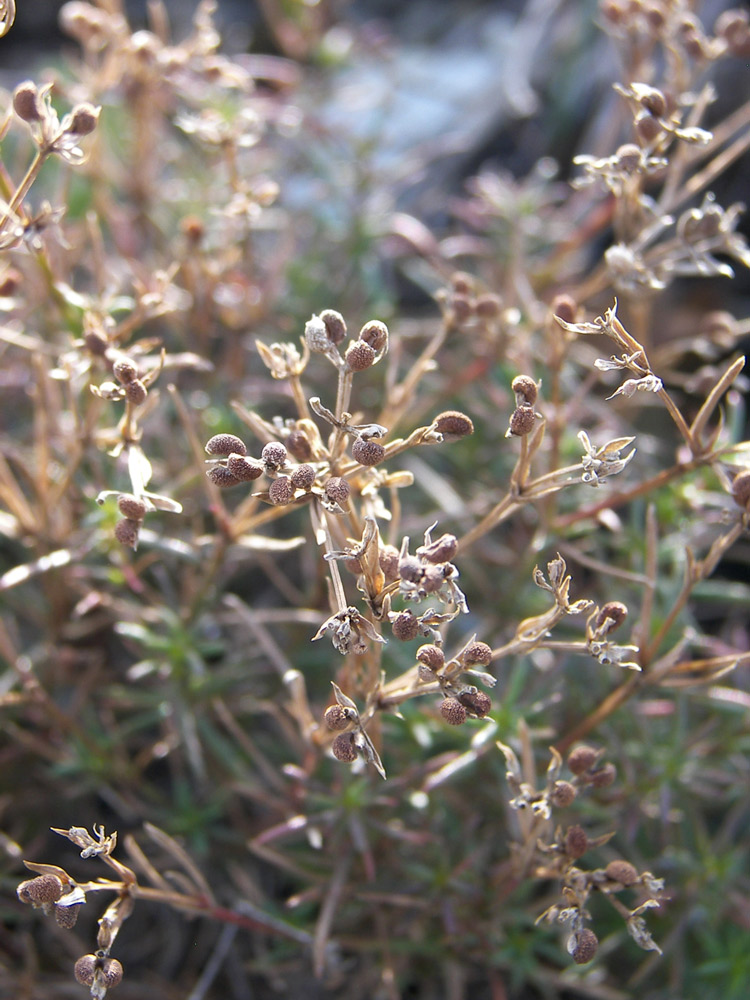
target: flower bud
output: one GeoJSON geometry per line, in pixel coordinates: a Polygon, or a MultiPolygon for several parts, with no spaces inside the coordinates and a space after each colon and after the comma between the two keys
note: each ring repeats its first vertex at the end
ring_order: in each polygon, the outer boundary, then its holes
{"type": "Polygon", "coordinates": [[[205,450],[209,455],[218,456],[228,456],[233,453],[243,456],[247,454],[247,449],[243,441],[237,436],[230,434],[217,434],[208,441],[205,446],[205,450]]]}
{"type": "Polygon", "coordinates": [[[449,725],[461,725],[467,720],[467,712],[465,707],[455,698],[450,697],[444,699],[440,706],[440,711],[443,718],[449,725]]]}

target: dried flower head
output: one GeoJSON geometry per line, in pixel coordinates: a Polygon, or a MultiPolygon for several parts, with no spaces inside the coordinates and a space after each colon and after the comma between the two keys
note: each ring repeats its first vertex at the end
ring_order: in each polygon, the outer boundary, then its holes
{"type": "Polygon", "coordinates": [[[440,711],[443,718],[449,725],[461,725],[467,720],[467,712],[465,706],[459,701],[452,697],[447,697],[440,703],[440,711]]]}

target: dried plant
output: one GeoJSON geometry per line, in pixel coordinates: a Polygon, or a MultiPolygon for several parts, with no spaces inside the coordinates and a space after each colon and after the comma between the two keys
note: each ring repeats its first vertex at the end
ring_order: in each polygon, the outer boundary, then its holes
{"type": "MultiPolygon", "coordinates": [[[[347,142],[362,185],[396,197],[361,166],[355,140],[327,126],[306,63],[331,40],[337,5],[259,5],[284,58],[222,56],[214,2],[199,2],[188,37],[174,41],[164,6],[150,3],[148,28],[133,29],[119,0],[64,4],[60,23],[82,50],[76,61],[5,96],[0,132],[0,344],[5,382],[0,450],[0,637],[5,871],[8,888],[31,857],[11,913],[25,933],[0,966],[0,987],[30,998],[69,996],[70,973],[97,1000],[119,985],[155,996],[308,994],[312,974],[319,996],[588,997],[743,996],[748,876],[740,833],[746,824],[747,578],[750,481],[743,346],[750,322],[716,306],[736,268],[750,266],[741,204],[723,200],[723,180],[750,146],[750,101],[716,113],[720,73],[750,52],[750,20],[742,9],[724,9],[710,28],[687,0],[601,0],[596,19],[618,51],[621,68],[593,148],[573,157],[570,185],[544,160],[523,180],[487,167],[469,181],[440,232],[403,210],[390,215],[386,242],[368,230],[364,203],[331,226],[317,191],[336,187],[347,142]],[[436,305],[430,318],[409,318],[385,279],[361,281],[377,258],[422,284],[436,305]],[[707,309],[683,310],[679,300],[704,278],[721,280],[707,309]],[[42,836],[49,826],[80,849],[85,878],[42,836]],[[145,828],[150,854],[126,831],[124,865],[112,829],[145,828]],[[22,903],[54,919],[43,926],[22,903]]],[[[553,36],[557,17],[587,18],[582,5],[536,4],[553,36]]],[[[0,4],[0,35],[12,27],[15,7],[0,4]]]]}

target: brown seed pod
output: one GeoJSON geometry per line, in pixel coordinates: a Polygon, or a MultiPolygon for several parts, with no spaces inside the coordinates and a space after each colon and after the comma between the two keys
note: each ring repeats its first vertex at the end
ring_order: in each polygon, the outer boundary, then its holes
{"type": "Polygon", "coordinates": [[[236,480],[244,482],[253,481],[260,477],[263,473],[264,469],[263,465],[248,457],[242,454],[232,454],[228,456],[226,468],[236,480]]]}
{"type": "Polygon", "coordinates": [[[617,859],[609,862],[605,869],[608,878],[613,881],[617,882],[626,887],[632,886],[638,881],[639,877],[637,870],[631,863],[621,859],[617,859]]]}
{"type": "Polygon", "coordinates": [[[744,470],[736,474],[733,480],[731,489],[733,499],[738,506],[744,509],[750,508],[750,470],[744,470]]]}
{"type": "Polygon", "coordinates": [[[63,885],[60,879],[53,874],[48,873],[23,882],[17,887],[17,895],[20,900],[35,907],[57,902],[63,894],[63,885]]]}
{"type": "Polygon", "coordinates": [[[516,408],[511,416],[509,424],[509,434],[516,436],[526,436],[534,427],[536,416],[535,412],[531,406],[526,405],[516,408]]]}
{"type": "Polygon", "coordinates": [[[102,963],[102,971],[105,985],[107,989],[112,989],[119,985],[122,979],[123,973],[122,965],[117,959],[111,958],[105,958],[102,963]]]}
{"type": "Polygon", "coordinates": [[[458,411],[444,411],[434,419],[433,424],[435,430],[443,435],[447,438],[458,438],[470,435],[474,432],[474,425],[470,418],[464,414],[458,411]]]}
{"type": "Polygon", "coordinates": [[[449,725],[461,725],[467,720],[467,711],[463,704],[454,698],[449,697],[444,699],[440,705],[440,711],[443,718],[449,725]]]}
{"type": "Polygon", "coordinates": [[[450,299],[450,305],[453,316],[453,323],[458,325],[466,322],[473,316],[474,310],[474,301],[470,296],[462,294],[453,294],[450,299]]]}
{"type": "Polygon", "coordinates": [[[13,93],[13,108],[18,117],[27,122],[36,122],[41,120],[38,89],[34,83],[30,81],[26,81],[17,86],[13,93]]]}
{"type": "Polygon", "coordinates": [[[314,353],[321,353],[325,354],[331,350],[332,345],[327,328],[321,317],[317,315],[313,315],[306,323],[304,333],[305,342],[309,350],[314,353]]]}
{"type": "Polygon", "coordinates": [[[595,933],[587,927],[577,933],[575,946],[572,952],[572,958],[576,964],[584,964],[592,960],[596,953],[598,946],[598,939],[595,933]]]}
{"type": "Polygon", "coordinates": [[[316,473],[314,468],[310,465],[306,464],[302,464],[295,468],[291,474],[290,479],[291,483],[294,488],[309,491],[314,482],[316,473]]]}
{"type": "Polygon", "coordinates": [[[324,714],[324,722],[328,729],[334,731],[346,729],[349,725],[350,721],[349,715],[344,707],[338,704],[335,704],[328,707],[324,714]]]}
{"type": "Polygon", "coordinates": [[[379,565],[385,577],[386,584],[394,582],[398,577],[399,550],[391,545],[385,545],[379,551],[379,565]]]}
{"type": "Polygon", "coordinates": [[[575,786],[568,782],[563,780],[555,781],[550,797],[552,802],[556,807],[563,808],[571,804],[576,797],[577,793],[575,786]]]}
{"type": "Polygon", "coordinates": [[[574,323],[577,315],[578,305],[575,299],[571,296],[565,293],[560,293],[554,297],[550,306],[553,315],[568,323],[574,323]]]}
{"type": "Polygon", "coordinates": [[[348,503],[351,492],[351,488],[347,480],[340,477],[333,477],[326,482],[324,489],[324,494],[329,501],[337,503],[344,508],[348,503]]]}
{"type": "Polygon", "coordinates": [[[122,519],[115,525],[114,534],[117,541],[124,546],[136,550],[139,538],[140,522],[129,518],[122,519]]]}
{"type": "Polygon", "coordinates": [[[634,127],[638,136],[644,143],[650,144],[663,133],[663,129],[658,119],[647,112],[643,112],[637,116],[634,123],[634,127]]]}
{"type": "Polygon", "coordinates": [[[633,143],[626,143],[617,148],[616,155],[618,164],[622,169],[628,173],[632,173],[636,171],[642,162],[642,152],[639,146],[633,143]]]}
{"type": "Polygon", "coordinates": [[[334,756],[337,760],[350,763],[356,760],[358,755],[357,750],[353,743],[352,734],[346,733],[342,733],[334,739],[331,748],[334,756]]]}
{"type": "Polygon", "coordinates": [[[94,980],[94,976],[96,969],[97,957],[92,954],[87,954],[79,957],[74,966],[74,975],[76,980],[82,985],[91,986],[94,980]]]}
{"type": "Polygon", "coordinates": [[[71,123],[68,131],[73,134],[80,136],[84,136],[92,133],[98,124],[99,110],[90,103],[84,102],[75,106],[71,113],[71,123]]]}
{"type": "Polygon", "coordinates": [[[599,769],[591,774],[591,783],[594,788],[600,789],[612,785],[616,777],[616,769],[614,765],[610,763],[606,763],[599,769]]]}
{"type": "Polygon", "coordinates": [[[443,651],[437,646],[433,644],[426,644],[419,647],[416,653],[416,658],[419,663],[426,665],[433,671],[438,671],[445,665],[445,656],[443,651]]]}
{"type": "Polygon", "coordinates": [[[146,400],[148,392],[146,386],[141,380],[136,378],[124,386],[125,398],[132,405],[140,405],[146,400]]]}
{"type": "Polygon", "coordinates": [[[475,311],[477,316],[483,319],[488,320],[496,319],[501,315],[502,309],[502,301],[500,297],[493,293],[485,293],[477,297],[475,304],[475,311]]]}
{"type": "Polygon", "coordinates": [[[588,847],[588,838],[583,828],[578,825],[573,825],[567,829],[565,837],[565,851],[568,856],[573,859],[577,859],[584,855],[588,847]]]}
{"type": "Polygon", "coordinates": [[[206,475],[213,484],[220,488],[229,488],[236,485],[240,482],[225,466],[213,466],[207,471],[206,475]]]}
{"type": "Polygon", "coordinates": [[[129,494],[123,494],[118,497],[117,504],[119,511],[125,518],[137,521],[142,521],[148,510],[147,504],[141,499],[129,494]]]}
{"type": "Polygon", "coordinates": [[[464,705],[471,714],[479,718],[483,718],[490,712],[492,705],[491,698],[484,692],[478,690],[462,692],[458,697],[459,701],[464,705]]]}
{"type": "Polygon", "coordinates": [[[479,664],[483,666],[488,666],[492,658],[492,651],[490,646],[484,642],[476,641],[470,644],[463,652],[463,661],[465,665],[474,664],[479,664]]]}
{"type": "Polygon", "coordinates": [[[205,226],[202,220],[196,215],[188,215],[181,220],[180,227],[182,233],[191,243],[196,244],[200,243],[205,234],[205,226]]]}
{"type": "Polygon", "coordinates": [[[567,765],[569,769],[573,774],[578,775],[582,774],[594,765],[599,757],[599,753],[593,748],[587,745],[582,745],[573,749],[568,756],[567,761],[567,765]]]}
{"type": "Polygon", "coordinates": [[[538,387],[536,383],[530,376],[524,375],[518,375],[513,379],[511,387],[513,392],[516,393],[517,405],[522,405],[533,406],[537,399],[538,393],[538,387]]]}
{"type": "Polygon", "coordinates": [[[22,273],[14,268],[9,268],[0,280],[0,298],[14,296],[19,290],[23,281],[22,273]]]}
{"type": "Polygon", "coordinates": [[[54,910],[55,919],[59,927],[66,929],[72,929],[76,924],[82,904],[78,903],[72,905],[64,906],[55,903],[54,910]]]}
{"type": "Polygon", "coordinates": [[[360,331],[358,339],[372,348],[376,354],[380,354],[387,348],[389,335],[387,326],[383,323],[376,320],[372,320],[365,324],[360,331]]]}
{"type": "Polygon", "coordinates": [[[459,294],[469,294],[473,292],[474,288],[474,280],[473,276],[465,272],[456,271],[450,276],[450,284],[453,291],[459,294]]]}
{"type": "Polygon", "coordinates": [[[290,503],[294,495],[294,489],[288,477],[280,477],[271,483],[269,489],[269,498],[272,504],[281,506],[290,503]]]}
{"type": "Polygon", "coordinates": [[[435,564],[445,563],[453,560],[457,553],[458,549],[458,540],[454,534],[445,533],[440,538],[426,546],[422,546],[417,549],[417,555],[422,559],[435,564]]]}
{"type": "Polygon", "coordinates": [[[205,446],[205,450],[209,455],[226,457],[233,453],[243,456],[247,455],[247,448],[243,441],[235,435],[223,433],[211,437],[205,446]]]}
{"type": "Polygon", "coordinates": [[[392,633],[395,638],[402,641],[410,641],[417,637],[419,630],[419,622],[413,612],[407,609],[401,612],[395,617],[391,623],[392,633]]]}
{"type": "Polygon", "coordinates": [[[288,435],[285,442],[288,452],[298,461],[305,462],[312,457],[312,448],[309,439],[304,431],[297,429],[293,429],[288,435]]]}
{"type": "Polygon", "coordinates": [[[278,442],[269,442],[263,448],[261,454],[261,458],[266,466],[275,469],[283,466],[287,459],[287,451],[285,446],[278,442]]]}
{"type": "Polygon", "coordinates": [[[357,437],[352,446],[352,457],[360,464],[364,466],[373,466],[378,464],[385,458],[386,450],[383,445],[376,441],[357,437]]]}
{"type": "Polygon", "coordinates": [[[604,604],[597,615],[594,624],[596,629],[601,629],[607,620],[610,619],[610,624],[607,629],[607,633],[613,631],[621,625],[627,617],[628,613],[628,608],[621,602],[615,601],[611,601],[604,604]]]}
{"type": "Polygon", "coordinates": [[[373,365],[376,359],[376,353],[370,345],[362,341],[352,341],[347,349],[345,357],[346,363],[350,371],[356,372],[365,370],[373,365]]]}
{"type": "Polygon", "coordinates": [[[138,378],[139,374],[138,368],[132,360],[126,357],[120,357],[114,362],[112,371],[115,378],[120,384],[125,385],[131,383],[138,378]]]}
{"type": "Polygon", "coordinates": [[[346,324],[342,315],[336,311],[329,309],[321,311],[320,317],[325,327],[328,339],[332,344],[337,345],[342,342],[346,335],[347,329],[346,324]]]}

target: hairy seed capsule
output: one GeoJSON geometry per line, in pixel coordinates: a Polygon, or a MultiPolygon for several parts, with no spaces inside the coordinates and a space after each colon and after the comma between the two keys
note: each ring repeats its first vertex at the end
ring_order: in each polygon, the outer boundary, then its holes
{"type": "Polygon", "coordinates": [[[568,756],[567,761],[567,765],[572,774],[579,775],[583,773],[593,766],[599,757],[599,753],[593,748],[587,745],[581,745],[572,750],[568,756]]]}
{"type": "Polygon", "coordinates": [[[433,644],[426,644],[419,647],[416,653],[416,658],[419,663],[426,665],[433,671],[438,671],[445,665],[445,656],[443,651],[437,646],[433,644]]]}
{"type": "Polygon", "coordinates": [[[337,345],[342,342],[346,335],[347,329],[346,324],[342,315],[335,310],[327,309],[320,313],[320,319],[323,323],[325,327],[328,339],[332,344],[337,345]]]}
{"type": "Polygon", "coordinates": [[[444,533],[440,538],[426,546],[422,546],[417,549],[417,553],[420,558],[434,564],[439,564],[448,562],[453,560],[457,553],[458,549],[458,540],[454,534],[444,533]]]}
{"type": "Polygon", "coordinates": [[[598,946],[598,939],[595,933],[588,928],[584,928],[577,934],[575,946],[572,952],[572,958],[576,964],[584,964],[592,960],[596,953],[598,946]]]}
{"type": "Polygon", "coordinates": [[[123,494],[118,497],[117,504],[119,511],[125,518],[137,521],[142,521],[148,510],[147,504],[141,499],[129,494],[123,494]]]}
{"type": "Polygon", "coordinates": [[[399,613],[393,620],[391,624],[393,637],[401,641],[410,641],[417,637],[419,630],[419,622],[415,615],[410,610],[406,610],[399,613]]]}
{"type": "Polygon", "coordinates": [[[563,808],[571,804],[576,797],[577,793],[576,788],[569,782],[563,780],[555,781],[550,797],[552,802],[556,807],[563,808]]]}
{"type": "Polygon", "coordinates": [[[611,601],[604,604],[597,615],[594,624],[596,629],[601,629],[607,620],[610,619],[610,624],[607,629],[607,633],[613,631],[621,625],[625,620],[628,613],[628,608],[621,602],[615,601],[611,601]]]}
{"type": "Polygon", "coordinates": [[[307,491],[312,487],[315,479],[315,470],[311,465],[303,464],[295,468],[291,474],[290,479],[292,486],[296,489],[301,489],[307,491]]]}
{"type": "Polygon", "coordinates": [[[137,379],[139,374],[138,369],[134,362],[126,357],[121,357],[114,362],[112,371],[115,378],[122,385],[127,385],[137,379]]]}
{"type": "Polygon", "coordinates": [[[606,871],[607,877],[611,880],[619,883],[626,887],[632,886],[637,882],[639,877],[636,868],[630,863],[624,860],[619,859],[611,861],[607,866],[606,871]]]}
{"type": "Polygon", "coordinates": [[[60,899],[63,893],[63,885],[60,879],[53,874],[48,873],[23,882],[17,888],[17,896],[23,902],[36,907],[49,903],[55,903],[60,899]]]}
{"type": "Polygon", "coordinates": [[[372,320],[365,324],[360,331],[358,339],[372,348],[376,354],[380,354],[387,348],[389,335],[387,326],[383,323],[376,320],[372,320]]]}
{"type": "Polygon", "coordinates": [[[313,315],[309,321],[305,324],[304,336],[306,344],[309,350],[314,353],[327,353],[331,348],[331,343],[326,325],[319,315],[313,315]]]}
{"type": "Polygon", "coordinates": [[[342,733],[335,738],[331,748],[334,756],[337,760],[350,763],[356,760],[358,755],[352,739],[352,734],[342,733]]]}
{"type": "Polygon", "coordinates": [[[119,985],[123,976],[123,971],[121,963],[117,959],[111,958],[104,958],[102,965],[102,969],[105,985],[107,989],[112,989],[119,985]]]}
{"type": "Polygon", "coordinates": [[[137,548],[140,526],[140,521],[127,518],[117,522],[114,530],[114,534],[117,541],[124,546],[134,550],[137,548]]]}
{"type": "Polygon", "coordinates": [[[345,359],[349,370],[355,372],[365,370],[372,366],[376,358],[376,353],[370,345],[362,341],[357,340],[351,342],[346,352],[345,359]]]}
{"type": "Polygon", "coordinates": [[[440,711],[443,718],[449,725],[461,725],[467,720],[467,712],[465,707],[455,698],[450,697],[444,699],[440,706],[440,711]]]}
{"type": "Polygon", "coordinates": [[[591,774],[591,783],[593,787],[599,789],[609,787],[614,781],[616,777],[616,769],[614,765],[610,763],[606,763],[599,769],[591,774]]]}
{"type": "Polygon", "coordinates": [[[385,577],[386,584],[394,582],[398,577],[398,573],[399,553],[395,546],[389,545],[384,545],[379,552],[379,565],[385,577]]]}
{"type": "Polygon", "coordinates": [[[312,448],[309,439],[303,430],[295,429],[290,432],[286,439],[286,446],[288,451],[297,461],[304,462],[312,457],[312,448]]]}
{"type": "Polygon", "coordinates": [[[268,466],[272,468],[279,468],[287,461],[287,452],[285,446],[278,442],[269,442],[263,448],[261,454],[262,461],[268,466]]]}
{"type": "Polygon", "coordinates": [[[93,132],[97,125],[99,114],[99,110],[90,103],[84,102],[74,107],[71,113],[71,123],[68,131],[73,134],[80,136],[85,136],[93,132]]]}
{"type": "Polygon", "coordinates": [[[62,906],[55,903],[54,912],[56,923],[61,927],[65,929],[71,929],[76,925],[82,903],[67,906],[62,906]]]}
{"type": "Polygon", "coordinates": [[[733,478],[731,491],[733,499],[738,506],[744,509],[750,508],[750,470],[745,470],[740,472],[733,478]]]}
{"type": "Polygon", "coordinates": [[[206,474],[210,481],[216,486],[223,489],[232,487],[239,484],[240,480],[229,471],[229,469],[223,466],[214,466],[208,470],[206,474]]]}
{"type": "Polygon", "coordinates": [[[620,167],[628,173],[632,173],[636,171],[642,162],[642,153],[640,147],[633,143],[627,143],[620,146],[616,152],[617,161],[620,167]]]}
{"type": "Polygon", "coordinates": [[[349,716],[345,708],[338,704],[334,704],[326,709],[324,716],[324,722],[328,729],[333,731],[346,729],[350,721],[349,716]]]}
{"type": "Polygon", "coordinates": [[[124,386],[125,397],[130,404],[138,406],[145,402],[147,395],[147,389],[145,385],[141,380],[136,378],[124,386]]]}
{"type": "Polygon", "coordinates": [[[386,450],[379,442],[358,437],[355,440],[352,446],[352,457],[360,464],[364,466],[373,466],[378,464],[385,458],[386,450]]]}
{"type": "Polygon", "coordinates": [[[294,495],[294,489],[288,477],[280,477],[271,483],[269,489],[269,498],[272,504],[281,506],[290,503],[294,495]]]}
{"type": "Polygon", "coordinates": [[[476,641],[466,647],[463,653],[463,661],[465,665],[474,664],[479,664],[485,666],[490,664],[492,657],[492,651],[490,646],[484,642],[476,641]]]}
{"type": "Polygon", "coordinates": [[[35,84],[31,81],[25,81],[16,88],[13,94],[13,108],[18,117],[27,122],[36,122],[41,120],[38,90],[35,84]]]}
{"type": "Polygon", "coordinates": [[[491,699],[485,692],[479,691],[467,691],[460,694],[458,697],[460,701],[468,710],[472,715],[482,719],[490,712],[492,705],[491,699]]]}
{"type": "Polygon", "coordinates": [[[423,683],[431,683],[437,680],[436,674],[431,667],[424,663],[418,663],[417,673],[419,681],[423,683]]]}
{"type": "Polygon", "coordinates": [[[638,136],[644,143],[648,144],[653,142],[662,134],[663,129],[658,119],[645,111],[636,117],[634,124],[635,129],[638,136]]]}
{"type": "Polygon", "coordinates": [[[481,295],[476,299],[475,308],[476,315],[481,318],[486,320],[490,320],[498,318],[502,311],[502,301],[500,297],[493,293],[486,293],[481,295]]]}
{"type": "Polygon", "coordinates": [[[474,428],[473,423],[469,417],[458,411],[444,411],[437,416],[433,421],[433,425],[436,431],[448,438],[458,438],[470,435],[474,432],[474,428]]]}
{"type": "Polygon", "coordinates": [[[343,507],[348,503],[351,492],[351,488],[347,480],[340,477],[333,477],[326,482],[324,489],[324,494],[329,501],[334,502],[343,507]]]}
{"type": "Polygon", "coordinates": [[[536,418],[536,414],[531,406],[526,405],[516,408],[511,416],[509,424],[509,434],[516,436],[525,436],[533,429],[536,418]]]}
{"type": "Polygon", "coordinates": [[[538,388],[536,383],[530,376],[524,375],[518,375],[513,379],[511,387],[517,398],[517,404],[521,405],[525,404],[531,407],[535,403],[538,395],[538,388]]]}
{"type": "Polygon", "coordinates": [[[233,453],[243,456],[247,455],[247,448],[243,441],[235,435],[223,433],[225,434],[218,434],[210,438],[205,447],[206,452],[210,455],[217,456],[228,456],[233,453]]]}
{"type": "Polygon", "coordinates": [[[588,838],[583,828],[578,825],[573,825],[567,829],[565,837],[565,851],[568,856],[573,859],[577,859],[583,856],[588,848],[588,838]]]}
{"type": "Polygon", "coordinates": [[[255,480],[263,474],[264,466],[243,454],[230,454],[227,459],[226,469],[239,481],[246,482],[255,480]]]}
{"type": "Polygon", "coordinates": [[[93,983],[97,959],[95,955],[91,954],[80,956],[76,962],[74,968],[75,979],[82,985],[91,986],[93,983]]]}

